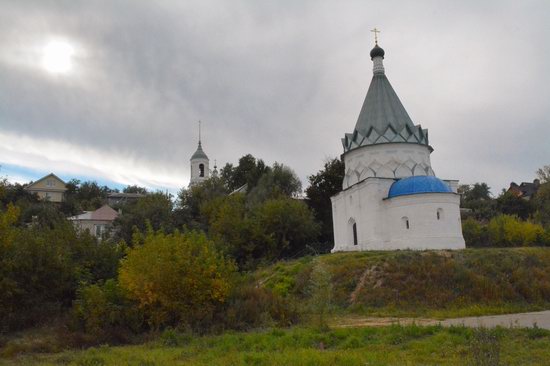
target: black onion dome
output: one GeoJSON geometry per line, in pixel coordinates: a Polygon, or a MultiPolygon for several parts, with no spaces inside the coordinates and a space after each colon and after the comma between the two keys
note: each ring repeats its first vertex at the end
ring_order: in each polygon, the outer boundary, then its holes
{"type": "Polygon", "coordinates": [[[385,54],[385,51],[380,47],[376,44],[372,50],[371,49],[370,56],[372,60],[375,57],[381,57],[383,58],[385,54]]]}

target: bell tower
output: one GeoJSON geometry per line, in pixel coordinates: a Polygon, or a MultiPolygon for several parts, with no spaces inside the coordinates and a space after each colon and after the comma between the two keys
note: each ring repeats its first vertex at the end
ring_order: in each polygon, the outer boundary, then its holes
{"type": "Polygon", "coordinates": [[[191,157],[190,161],[191,173],[190,186],[201,182],[209,178],[210,174],[209,165],[209,159],[205,153],[202,148],[201,133],[201,121],[199,121],[199,135],[198,148],[191,157]]]}

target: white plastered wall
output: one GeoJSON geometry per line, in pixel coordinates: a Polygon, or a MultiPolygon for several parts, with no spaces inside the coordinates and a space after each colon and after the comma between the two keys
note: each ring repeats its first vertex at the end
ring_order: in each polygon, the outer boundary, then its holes
{"type": "Polygon", "coordinates": [[[412,249],[422,250],[427,249],[461,249],[465,247],[462,235],[459,206],[459,196],[453,193],[433,193],[394,197],[390,199],[386,198],[394,179],[370,178],[332,197],[333,221],[335,244],[332,252],[343,251],[412,249]],[[357,237],[357,245],[354,245],[352,223],[356,223],[357,237]],[[405,220],[410,222],[407,230],[405,220]]]}
{"type": "Polygon", "coordinates": [[[405,143],[387,143],[385,144],[371,145],[357,148],[346,153],[344,157],[345,169],[345,176],[343,182],[343,189],[346,189],[363,180],[370,177],[393,178],[402,178],[415,175],[435,175],[431,167],[430,156],[430,148],[424,145],[405,143]]]}

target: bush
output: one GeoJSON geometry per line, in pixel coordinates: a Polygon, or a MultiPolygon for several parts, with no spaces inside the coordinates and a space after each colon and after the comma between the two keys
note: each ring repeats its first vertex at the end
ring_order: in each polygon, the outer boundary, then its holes
{"type": "Polygon", "coordinates": [[[296,306],[291,300],[280,295],[267,288],[251,283],[247,283],[235,288],[230,298],[224,319],[226,326],[231,329],[244,330],[269,326],[279,326],[284,327],[289,326],[298,322],[299,318],[298,310],[296,306]]]}
{"type": "Polygon", "coordinates": [[[76,300],[73,309],[73,314],[82,329],[88,334],[94,337],[97,342],[124,342],[128,341],[131,335],[143,330],[144,326],[143,314],[139,309],[136,303],[129,300],[127,296],[115,280],[111,279],[102,284],[95,284],[81,287],[78,291],[76,300]]]}
{"type": "Polygon", "coordinates": [[[122,260],[119,275],[119,283],[138,304],[143,311],[151,326],[157,329],[162,326],[180,324],[199,329],[207,325],[211,320],[216,311],[226,300],[231,289],[231,281],[236,268],[232,261],[228,260],[215,249],[213,242],[209,241],[203,233],[191,232],[183,234],[177,232],[167,235],[160,232],[146,234],[143,245],[137,245],[129,251],[127,257],[122,260]]]}
{"type": "Polygon", "coordinates": [[[83,281],[90,283],[115,276],[122,248],[105,242],[99,243],[87,233],[77,233],[69,222],[63,221],[42,225],[38,223],[28,227],[15,227],[17,210],[10,205],[5,213],[0,213],[0,285],[0,327],[9,330],[37,324],[48,320],[63,310],[69,308],[74,300],[79,283],[83,281]]]}
{"type": "Polygon", "coordinates": [[[491,219],[487,227],[490,242],[494,246],[508,247],[511,246],[528,246],[538,244],[543,244],[545,233],[544,229],[541,225],[532,223],[528,221],[520,221],[517,217],[506,215],[500,215],[491,219]]]}

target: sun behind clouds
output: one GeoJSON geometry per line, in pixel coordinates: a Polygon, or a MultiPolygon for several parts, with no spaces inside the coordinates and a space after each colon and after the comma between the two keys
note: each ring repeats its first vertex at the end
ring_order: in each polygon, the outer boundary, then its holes
{"type": "Polygon", "coordinates": [[[42,51],[42,65],[45,70],[53,74],[67,74],[71,72],[73,68],[73,58],[75,51],[73,46],[68,42],[64,40],[50,40],[44,47],[42,51]]]}

